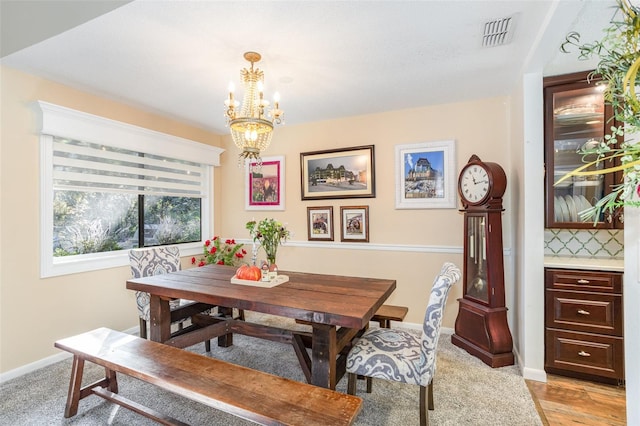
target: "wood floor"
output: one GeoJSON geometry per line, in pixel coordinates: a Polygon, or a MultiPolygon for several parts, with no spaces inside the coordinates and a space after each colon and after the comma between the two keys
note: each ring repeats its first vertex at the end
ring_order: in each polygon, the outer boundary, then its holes
{"type": "Polygon", "coordinates": [[[544,425],[557,426],[577,425],[600,426],[608,425],[613,426],[626,426],[626,399],[624,387],[601,384],[558,376],[548,375],[548,382],[544,383],[530,380],[526,381],[544,425]]]}

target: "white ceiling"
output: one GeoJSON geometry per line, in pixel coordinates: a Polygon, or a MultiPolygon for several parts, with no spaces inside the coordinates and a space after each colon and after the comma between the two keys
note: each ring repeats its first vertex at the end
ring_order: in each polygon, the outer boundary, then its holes
{"type": "Polygon", "coordinates": [[[577,62],[576,55],[559,54],[558,46],[571,28],[581,32],[585,41],[597,40],[613,15],[615,0],[447,1],[198,1],[192,0],[113,2],[95,1],[101,8],[75,15],[68,8],[75,3],[87,8],[92,2],[17,2],[1,0],[3,22],[21,22],[12,26],[3,25],[2,38],[11,37],[11,46],[3,49],[2,64],[221,133],[226,133],[223,112],[228,83],[233,80],[239,88],[239,70],[247,65],[242,53],[253,49],[264,57],[257,66],[265,71],[265,92],[268,97],[278,90],[287,125],[509,94],[526,70],[543,70],[546,75],[586,69],[594,65],[577,62]],[[482,48],[483,23],[508,16],[516,18],[510,45],[482,48]],[[60,23],[40,37],[48,37],[39,42],[32,40],[44,27],[39,22],[60,23]],[[29,14],[23,8],[30,4],[29,14]]]}

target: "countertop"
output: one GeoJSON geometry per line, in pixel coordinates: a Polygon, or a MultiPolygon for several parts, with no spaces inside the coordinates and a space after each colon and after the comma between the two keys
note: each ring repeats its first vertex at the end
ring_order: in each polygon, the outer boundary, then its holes
{"type": "Polygon", "coordinates": [[[593,257],[576,257],[554,256],[544,256],[544,266],[547,267],[571,269],[578,269],[603,271],[624,272],[624,259],[601,258],[593,257]]]}

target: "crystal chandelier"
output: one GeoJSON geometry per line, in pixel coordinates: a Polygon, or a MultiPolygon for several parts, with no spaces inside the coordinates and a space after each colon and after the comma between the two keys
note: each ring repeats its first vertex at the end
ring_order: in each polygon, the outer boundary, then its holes
{"type": "Polygon", "coordinates": [[[260,153],[269,146],[273,132],[274,124],[283,124],[282,116],[284,112],[279,109],[279,94],[275,92],[273,108],[268,101],[264,99],[263,89],[264,75],[263,71],[254,67],[254,63],[259,62],[261,58],[261,54],[254,52],[245,52],[244,57],[251,65],[250,69],[245,68],[241,70],[241,78],[244,88],[242,107],[238,109],[239,103],[234,100],[234,85],[230,82],[229,89],[229,97],[225,100],[227,125],[230,129],[233,141],[238,148],[242,150],[239,159],[239,166],[241,160],[253,159],[261,163],[260,153]]]}

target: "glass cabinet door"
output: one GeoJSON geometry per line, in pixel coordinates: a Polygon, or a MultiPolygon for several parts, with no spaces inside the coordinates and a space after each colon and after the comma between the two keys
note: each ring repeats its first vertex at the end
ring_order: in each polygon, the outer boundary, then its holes
{"type": "MultiPolygon", "coordinates": [[[[545,87],[545,147],[546,179],[546,228],[593,228],[594,224],[593,218],[585,220],[581,219],[581,212],[589,209],[609,192],[615,178],[613,174],[598,174],[590,176],[573,176],[557,184],[559,180],[569,172],[596,159],[595,155],[585,157],[579,152],[583,148],[592,148],[603,141],[611,126],[611,108],[605,105],[602,87],[594,82],[588,83],[585,79],[581,81],[549,86],[545,87]]],[[[597,227],[614,227],[614,218],[609,214],[600,214],[597,227]]],[[[609,162],[600,162],[584,170],[604,169],[613,165],[609,162]]]]}

